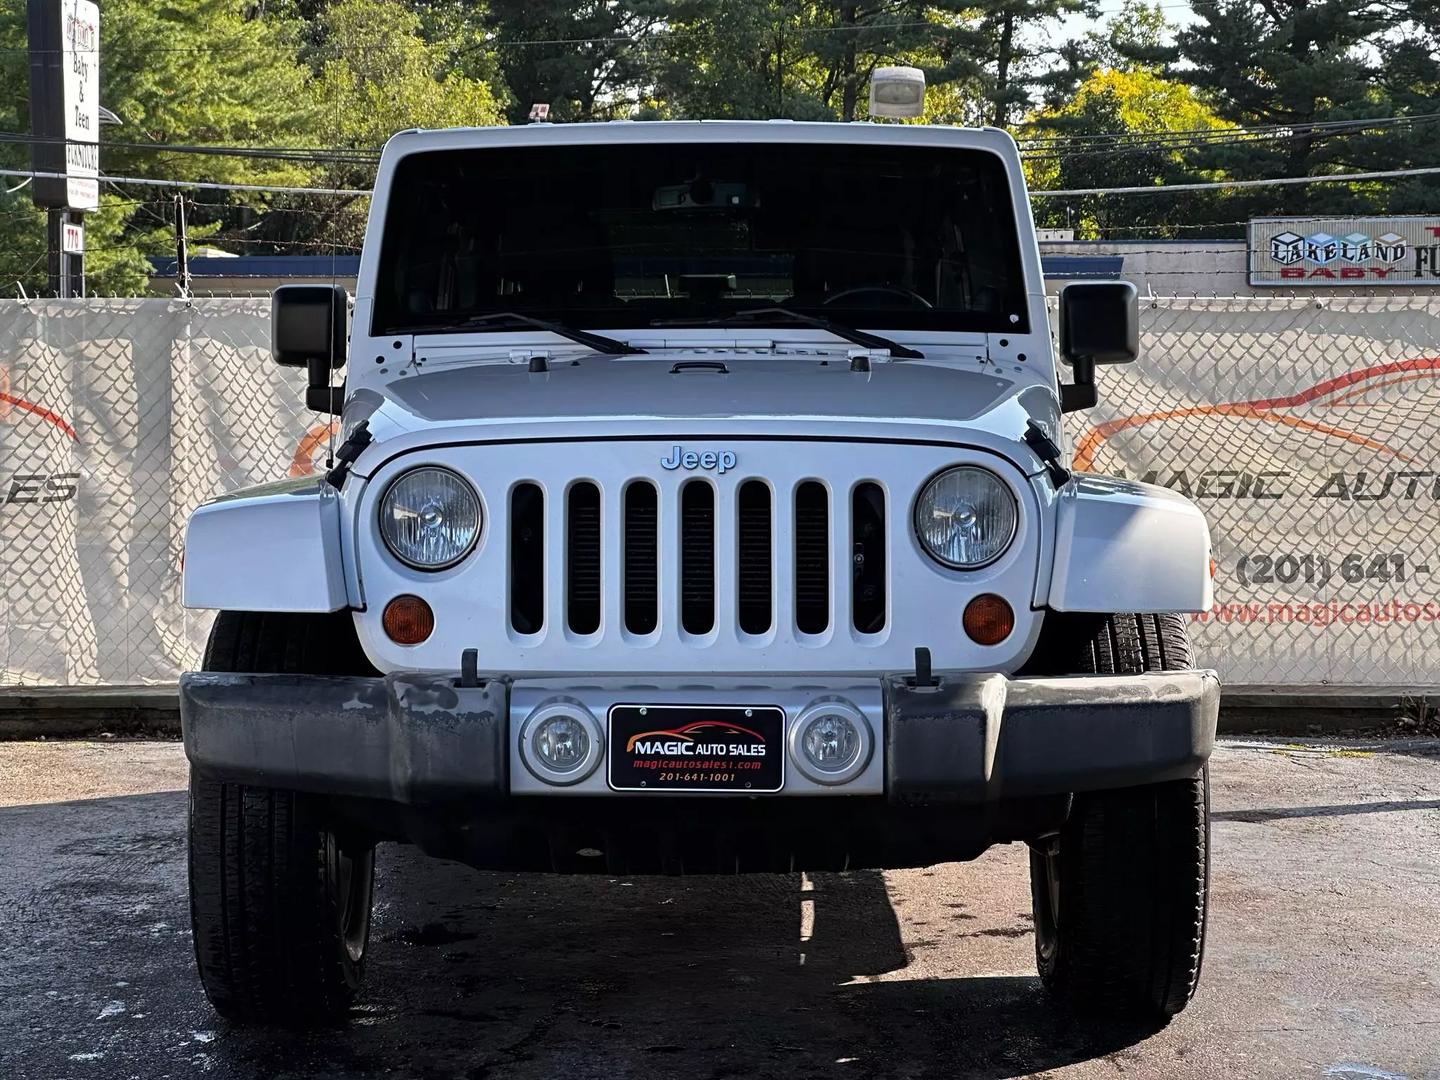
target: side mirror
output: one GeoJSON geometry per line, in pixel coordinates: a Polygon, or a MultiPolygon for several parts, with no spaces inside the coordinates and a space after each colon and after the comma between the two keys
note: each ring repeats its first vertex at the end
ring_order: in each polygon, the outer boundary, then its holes
{"type": "Polygon", "coordinates": [[[306,406],[316,411],[334,414],[340,413],[344,395],[343,387],[331,387],[331,372],[346,365],[348,296],[342,287],[321,285],[286,285],[275,289],[272,298],[272,356],[277,364],[289,367],[305,367],[309,373],[305,399],[306,406]]]}
{"type": "Polygon", "coordinates": [[[1129,363],[1138,358],[1138,300],[1135,285],[1124,281],[1072,283],[1062,288],[1059,299],[1059,343],[1061,356],[1073,369],[1074,383],[1061,385],[1061,412],[1070,412],[1092,407],[1097,403],[1094,365],[1129,363]]]}

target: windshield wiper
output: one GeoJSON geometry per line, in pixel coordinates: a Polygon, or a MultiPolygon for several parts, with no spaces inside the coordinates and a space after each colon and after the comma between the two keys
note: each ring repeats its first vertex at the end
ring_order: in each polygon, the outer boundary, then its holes
{"type": "Polygon", "coordinates": [[[777,306],[740,311],[724,317],[700,320],[689,319],[653,320],[651,326],[683,325],[702,326],[723,326],[741,323],[763,322],[772,319],[812,326],[866,348],[888,351],[892,357],[902,359],[924,359],[923,353],[880,336],[871,334],[832,320],[804,314],[785,307],[777,306]]]}
{"type": "Polygon", "coordinates": [[[646,349],[629,345],[616,339],[569,327],[562,323],[531,316],[518,312],[504,311],[475,316],[457,322],[425,328],[441,331],[477,328],[499,325],[526,326],[552,333],[587,347],[598,353],[609,355],[630,355],[647,353],[646,349]]]}

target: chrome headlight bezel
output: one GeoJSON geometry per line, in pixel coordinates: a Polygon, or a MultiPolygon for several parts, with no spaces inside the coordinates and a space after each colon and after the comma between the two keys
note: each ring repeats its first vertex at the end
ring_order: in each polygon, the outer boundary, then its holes
{"type": "Polygon", "coordinates": [[[1013,489],[996,472],[978,465],[962,464],[945,467],[932,475],[920,486],[915,498],[912,511],[912,527],[917,543],[927,556],[946,569],[962,571],[974,571],[993,565],[1010,551],[1019,532],[1020,505],[1013,489]],[[973,562],[959,562],[948,558],[928,545],[921,523],[921,513],[928,496],[937,483],[949,476],[961,472],[974,473],[987,479],[1009,507],[1009,528],[1005,538],[987,558],[973,562]]]}
{"type": "Polygon", "coordinates": [[[463,475],[453,469],[438,465],[421,465],[406,470],[390,481],[380,499],[377,508],[377,530],[386,549],[392,557],[407,567],[426,572],[438,572],[455,566],[464,560],[474,551],[484,531],[484,507],[477,490],[463,475]],[[425,562],[404,553],[386,524],[392,520],[391,510],[397,494],[407,482],[413,483],[419,477],[427,473],[441,474],[454,483],[457,491],[464,493],[473,505],[474,527],[465,543],[445,559],[434,562],[425,562]]]}

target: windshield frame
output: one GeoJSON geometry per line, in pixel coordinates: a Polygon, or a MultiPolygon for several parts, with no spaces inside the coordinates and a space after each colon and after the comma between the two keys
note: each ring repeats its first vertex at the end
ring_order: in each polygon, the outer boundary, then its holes
{"type": "MultiPolygon", "coordinates": [[[[1038,269],[1028,211],[1013,142],[1002,132],[872,125],[740,123],[710,123],[573,125],[536,132],[535,127],[401,134],[388,145],[378,181],[361,276],[361,295],[371,297],[370,332],[377,337],[400,333],[432,335],[500,333],[502,328],[461,327],[464,319],[491,309],[451,311],[433,318],[388,311],[377,290],[385,257],[385,226],[401,199],[391,199],[397,173],[418,155],[464,151],[489,153],[524,147],[604,147],[637,149],[662,143],[696,144],[696,149],[806,143],[864,154],[870,145],[889,155],[913,150],[944,154],[987,155],[980,167],[994,170],[988,181],[1000,222],[999,232],[1009,239],[1007,290],[1000,311],[922,310],[913,314],[893,309],[771,302],[756,295],[733,298],[735,311],[757,307],[785,307],[852,328],[954,334],[1026,334],[1032,322],[1038,269]]],[[[603,331],[644,330],[661,319],[667,327],[704,327],[735,313],[726,307],[710,306],[688,318],[674,306],[658,309],[651,304],[629,301],[602,309],[582,306],[517,308],[512,295],[495,297],[512,308],[571,327],[603,331]]],[[[758,330],[783,326],[785,321],[757,319],[744,325],[758,330]]]]}

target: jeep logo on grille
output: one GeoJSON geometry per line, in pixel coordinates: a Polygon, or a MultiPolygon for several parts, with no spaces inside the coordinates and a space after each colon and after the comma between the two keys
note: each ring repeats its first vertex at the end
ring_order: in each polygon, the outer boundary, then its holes
{"type": "Polygon", "coordinates": [[[661,458],[662,467],[671,471],[681,468],[688,470],[702,469],[707,470],[714,470],[721,475],[737,466],[737,455],[731,450],[697,452],[693,451],[683,451],[681,446],[675,445],[669,458],[661,458]]]}

